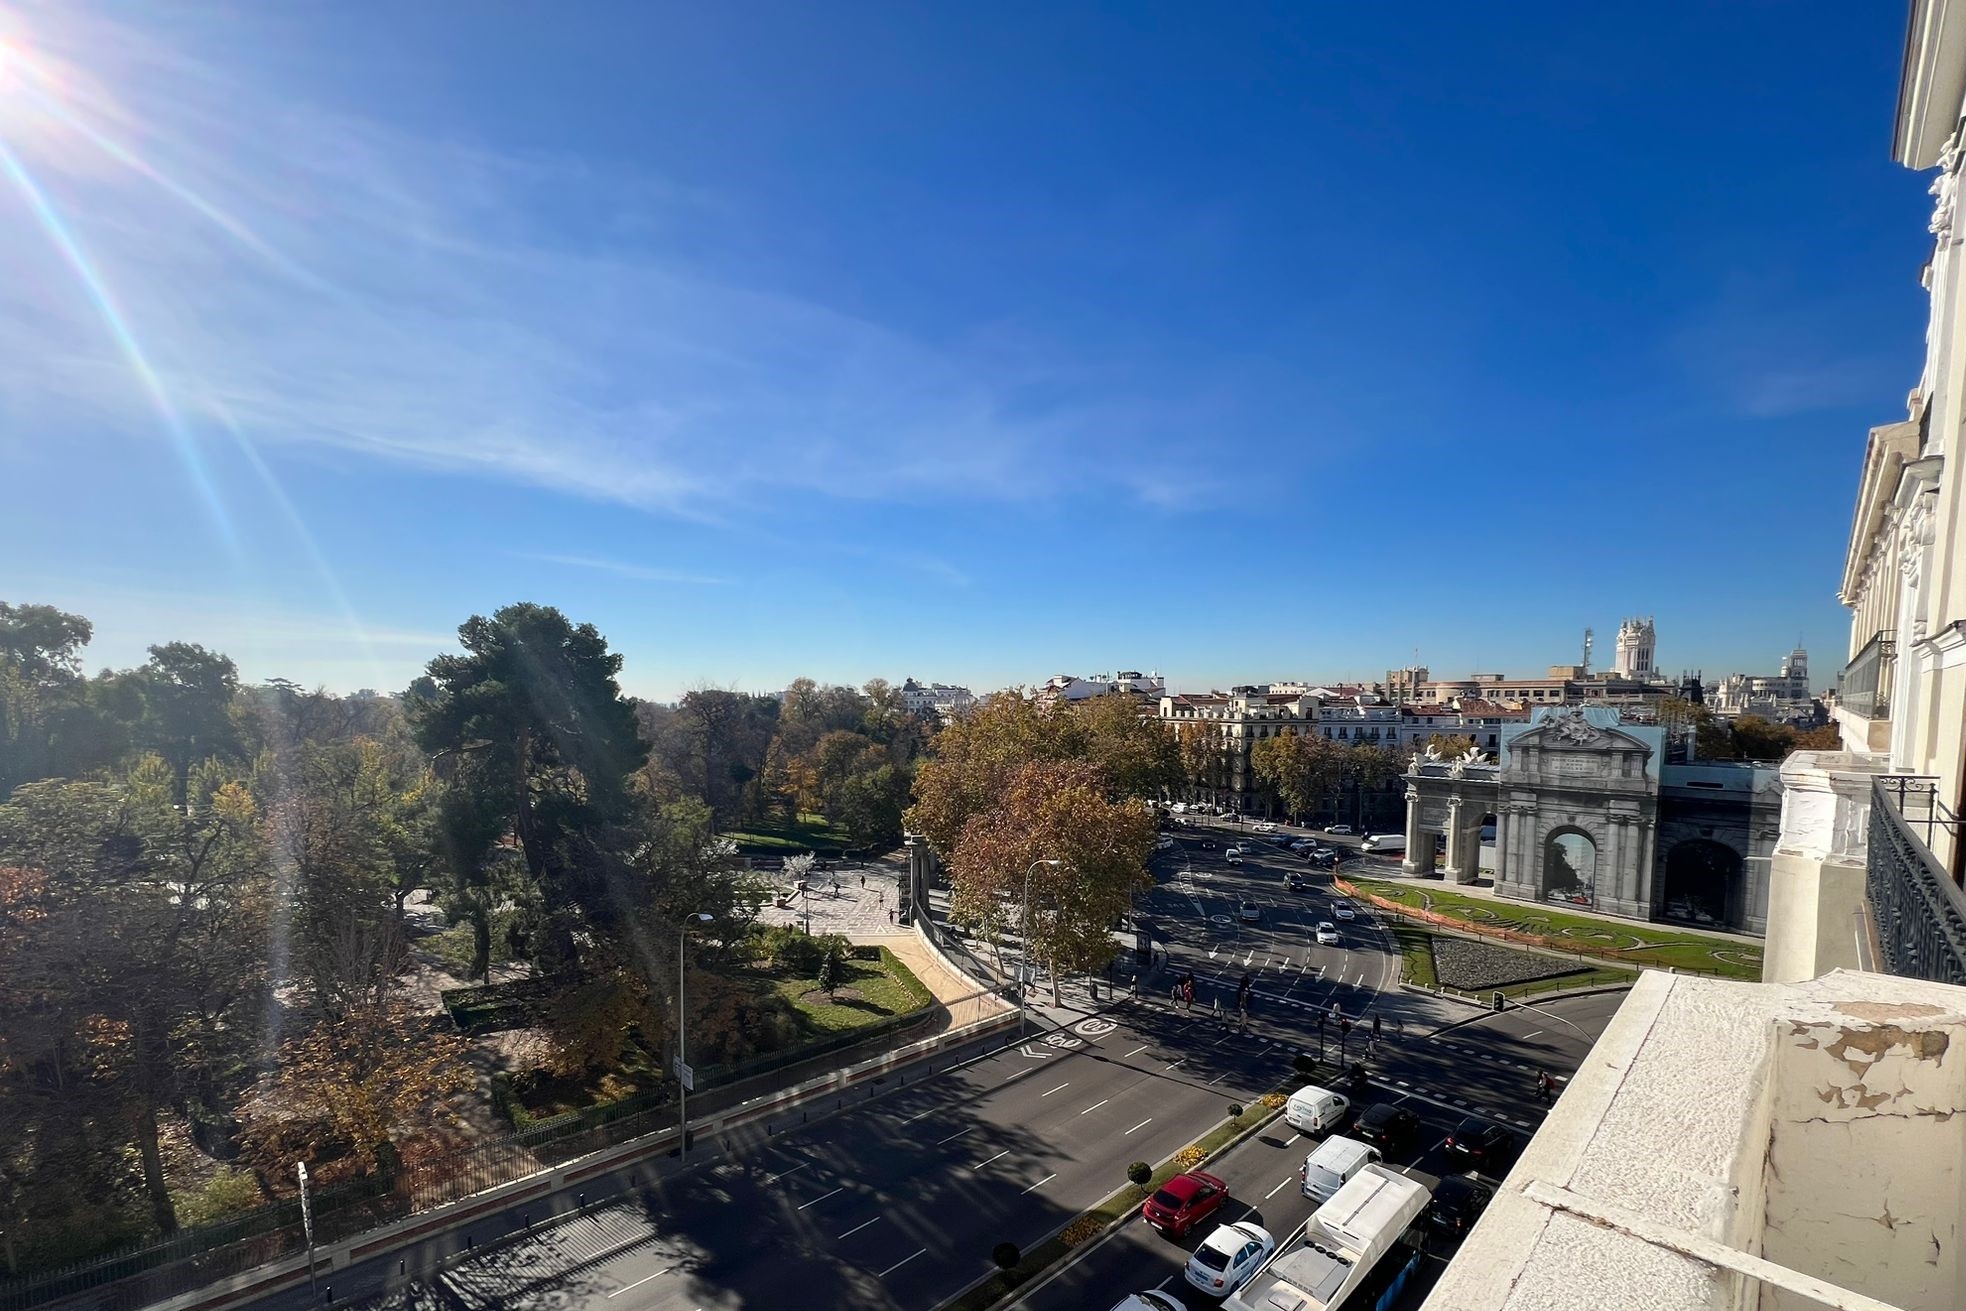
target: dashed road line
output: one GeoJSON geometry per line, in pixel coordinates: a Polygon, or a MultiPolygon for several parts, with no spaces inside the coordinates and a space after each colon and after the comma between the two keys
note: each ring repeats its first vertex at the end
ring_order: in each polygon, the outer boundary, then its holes
{"type": "Polygon", "coordinates": [[[795,1209],[801,1211],[844,1190],[844,1184],[799,1206],[795,1209]]]}
{"type": "Polygon", "coordinates": [[[1123,1136],[1127,1136],[1141,1128],[1152,1122],[1152,1117],[1149,1117],[1124,1132],[1123,1136]]]}
{"type": "Polygon", "coordinates": [[[878,1278],[884,1278],[916,1258],[926,1253],[928,1249],[924,1247],[879,1273],[878,1278]]]}
{"type": "Polygon", "coordinates": [[[941,1145],[954,1140],[974,1131],[976,1126],[972,1125],[938,1141],[935,1145],[941,1145]]]}
{"type": "Polygon", "coordinates": [[[1024,1194],[1028,1194],[1056,1177],[1055,1173],[1048,1175],[1020,1191],[1024,1194]]]}
{"type": "Polygon", "coordinates": [[[1008,1154],[1010,1149],[1005,1149],[989,1158],[970,1167],[972,1171],[976,1171],[1008,1154]]]}
{"type": "Polygon", "coordinates": [[[877,1216],[839,1235],[837,1239],[842,1240],[855,1234],[879,1221],[883,1217],[877,1216]]]}
{"type": "Polygon", "coordinates": [[[1271,1189],[1265,1196],[1266,1201],[1292,1182],[1291,1178],[1287,1178],[1271,1189]]]}
{"type": "Polygon", "coordinates": [[[1047,1097],[1071,1085],[1069,1080],[1042,1094],[1041,1097],[1047,1097]]]}
{"type": "Polygon", "coordinates": [[[792,1173],[805,1169],[811,1162],[806,1162],[771,1176],[765,1180],[765,1186],[769,1186],[792,1173]]]}
{"type": "Polygon", "coordinates": [[[1102,1099],[1102,1100],[1086,1108],[1080,1112],[1081,1115],[1089,1113],[1107,1104],[1110,1099],[1102,1099]]]}

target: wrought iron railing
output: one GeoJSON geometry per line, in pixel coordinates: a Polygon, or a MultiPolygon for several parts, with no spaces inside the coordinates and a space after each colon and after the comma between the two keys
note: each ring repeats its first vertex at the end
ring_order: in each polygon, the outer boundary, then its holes
{"type": "Polygon", "coordinates": [[[1936,796],[1936,780],[1924,776],[1880,776],[1874,780],[1867,853],[1867,894],[1875,924],[1882,964],[1892,974],[1966,986],[1966,894],[1930,850],[1933,839],[1941,830],[1959,837],[1960,821],[1936,796]]]}
{"type": "Polygon", "coordinates": [[[1888,719],[1891,684],[1895,665],[1895,634],[1879,631],[1838,674],[1838,704],[1867,719],[1888,719]]]}

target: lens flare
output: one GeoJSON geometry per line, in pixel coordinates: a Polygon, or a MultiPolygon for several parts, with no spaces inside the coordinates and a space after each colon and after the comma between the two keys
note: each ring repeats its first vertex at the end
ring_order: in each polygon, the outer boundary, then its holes
{"type": "Polygon", "coordinates": [[[52,201],[38,184],[5,139],[0,139],[0,169],[24,198],[41,227],[68,264],[154,407],[191,481],[210,512],[215,525],[229,545],[233,541],[232,526],[199,452],[164,384],[129,325],[115,297],[52,201]]]}

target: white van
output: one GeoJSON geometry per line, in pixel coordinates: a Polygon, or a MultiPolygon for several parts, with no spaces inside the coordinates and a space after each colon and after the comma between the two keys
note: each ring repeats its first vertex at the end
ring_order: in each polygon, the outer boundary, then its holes
{"type": "Polygon", "coordinates": [[[1361,850],[1376,853],[1390,852],[1403,853],[1406,848],[1405,836],[1398,834],[1388,834],[1369,837],[1361,843],[1361,850]]]}
{"type": "Polygon", "coordinates": [[[1381,1153],[1370,1145],[1351,1138],[1335,1135],[1328,1138],[1308,1156],[1300,1172],[1303,1195],[1320,1204],[1334,1196],[1343,1185],[1367,1165],[1382,1161],[1381,1153]]]}
{"type": "Polygon", "coordinates": [[[1349,1112],[1350,1100],[1341,1094],[1316,1086],[1306,1086],[1291,1094],[1286,1104],[1285,1113],[1286,1122],[1301,1132],[1319,1134],[1331,1132],[1343,1124],[1349,1112]]]}

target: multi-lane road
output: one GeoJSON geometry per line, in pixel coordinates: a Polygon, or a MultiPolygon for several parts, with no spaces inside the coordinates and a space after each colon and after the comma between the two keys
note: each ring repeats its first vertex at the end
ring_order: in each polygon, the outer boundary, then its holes
{"type": "MultiPolygon", "coordinates": [[[[1326,875],[1302,893],[1285,889],[1284,873],[1312,874],[1301,860],[1271,847],[1232,867],[1221,858],[1228,839],[1214,835],[1212,851],[1193,839],[1156,858],[1156,887],[1148,900],[1170,959],[1143,983],[1143,995],[1095,1015],[1037,1008],[1027,1038],[840,1115],[744,1133],[726,1154],[684,1173],[632,1170],[584,1185],[592,1198],[577,1217],[417,1279],[397,1255],[337,1274],[341,1300],[407,1307],[485,1308],[517,1305],[645,1311],[774,1306],[932,1308],[990,1272],[991,1248],[1006,1241],[1028,1248],[1122,1183],[1126,1162],[1162,1158],[1288,1075],[1298,1054],[1339,1038],[1331,1007],[1355,1022],[1346,1053],[1367,1060],[1381,1096],[1409,1101],[1428,1125],[1418,1167],[1438,1165],[1426,1154],[1462,1114],[1485,1113],[1525,1133],[1539,1121],[1533,1073],[1574,1069],[1618,999],[1591,998],[1492,1017],[1401,992],[1386,935],[1366,915],[1343,924],[1326,875]],[[1255,997],[1246,1031],[1233,1014],[1236,985],[1248,973],[1255,997]],[[1193,1012],[1168,996],[1174,980],[1191,972],[1197,984],[1193,1012]],[[1341,942],[1319,946],[1313,930],[1321,919],[1340,923],[1341,942]],[[1257,906],[1257,922],[1240,920],[1243,902],[1257,906]]],[[[1185,1253],[1133,1224],[1029,1297],[1031,1307],[1104,1306],[1177,1274],[1185,1253]]],[[[1280,1237],[1310,1210],[1294,1189],[1305,1143],[1274,1127],[1231,1153],[1216,1170],[1280,1237]]],[[[265,1309],[305,1306],[305,1292],[261,1303],[265,1309]]]]}

